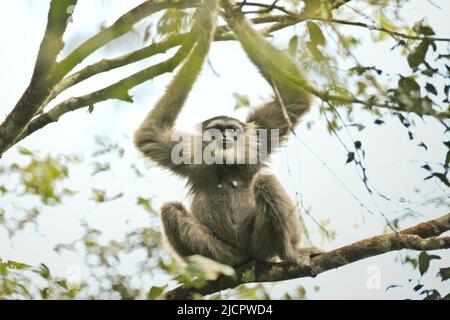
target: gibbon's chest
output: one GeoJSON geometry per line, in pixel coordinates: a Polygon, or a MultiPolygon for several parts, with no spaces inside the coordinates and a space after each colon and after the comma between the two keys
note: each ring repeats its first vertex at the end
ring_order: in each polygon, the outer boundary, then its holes
{"type": "Polygon", "coordinates": [[[254,197],[250,181],[245,181],[231,177],[227,177],[213,184],[208,184],[208,188],[200,190],[194,196],[192,204],[192,212],[202,223],[206,225],[214,232],[231,241],[234,239],[236,229],[242,219],[253,212],[255,209],[254,197]]]}
{"type": "Polygon", "coordinates": [[[195,203],[195,198],[201,198],[200,202],[203,208],[198,208],[201,209],[216,213],[214,215],[229,216],[233,219],[235,215],[239,215],[239,211],[245,211],[250,208],[254,208],[254,196],[250,187],[250,183],[237,179],[229,178],[231,179],[225,179],[214,184],[209,185],[207,189],[199,192],[198,197],[193,198],[195,203]]]}

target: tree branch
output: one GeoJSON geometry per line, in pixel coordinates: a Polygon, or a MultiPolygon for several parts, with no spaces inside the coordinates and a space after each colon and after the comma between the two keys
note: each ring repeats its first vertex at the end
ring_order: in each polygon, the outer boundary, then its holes
{"type": "Polygon", "coordinates": [[[308,16],[301,13],[288,13],[290,14],[274,15],[253,18],[252,22],[256,24],[267,23],[275,23],[268,28],[271,33],[294,25],[306,21],[322,21],[320,22],[339,24],[348,25],[365,28],[371,31],[375,30],[386,33],[394,37],[395,36],[411,40],[416,40],[420,41],[425,40],[435,41],[450,42],[450,38],[415,35],[411,35],[382,27],[357,21],[351,21],[339,19],[308,16]]]}
{"type": "Polygon", "coordinates": [[[40,115],[31,121],[24,131],[15,139],[14,144],[20,141],[37,130],[51,123],[56,121],[64,114],[84,107],[91,106],[99,102],[111,99],[115,99],[132,102],[132,98],[128,95],[128,90],[148,80],[165,73],[171,72],[186,58],[196,41],[186,41],[182,47],[177,52],[174,56],[164,61],[146,68],[111,85],[91,93],[78,97],[73,97],[66,100],[57,105],[49,111],[40,115]]]}
{"type": "Polygon", "coordinates": [[[101,30],[101,31],[87,40],[60,62],[56,68],[56,73],[61,78],[73,69],[78,64],[95,51],[115,39],[116,39],[132,30],[133,26],[138,22],[151,15],[162,10],[172,8],[182,9],[192,7],[200,3],[200,0],[185,0],[181,1],[175,0],[168,0],[164,1],[156,0],[148,0],[129,11],[116,20],[111,26],[101,30]]]}
{"type": "MultiPolygon", "coordinates": [[[[184,42],[190,33],[182,33],[180,34],[173,35],[160,42],[153,43],[145,47],[112,59],[103,59],[86,67],[79,71],[61,80],[53,89],[50,96],[44,104],[45,105],[53,99],[59,94],[65,90],[91,77],[99,74],[105,72],[128,65],[153,56],[159,54],[164,53],[171,49],[180,45],[184,42]]],[[[230,34],[226,34],[226,30],[222,29],[221,32],[217,32],[213,41],[222,41],[235,39],[230,34]]]]}
{"type": "Polygon", "coordinates": [[[156,12],[170,8],[177,8],[181,9],[195,6],[201,1],[197,0],[169,0],[165,1],[157,0],[148,0],[123,15],[109,27],[104,29],[86,41],[59,63],[56,62],[56,58],[64,44],[62,39],[73,10],[68,10],[76,5],[77,0],[51,0],[47,26],[39,52],[31,82],[19,101],[0,126],[0,157],[12,145],[13,141],[18,141],[18,137],[34,116],[39,111],[48,103],[53,87],[79,63],[96,50],[106,44],[130,31],[135,23],[156,12]]]}
{"type": "Polygon", "coordinates": [[[306,277],[314,277],[318,274],[367,258],[390,252],[404,249],[425,251],[429,250],[450,249],[450,237],[437,237],[443,233],[450,230],[450,212],[440,218],[423,223],[396,233],[381,235],[366,239],[313,257],[311,261],[311,267],[301,267],[297,265],[284,262],[270,262],[254,261],[239,267],[235,268],[236,273],[234,277],[221,275],[217,280],[209,281],[203,286],[198,287],[182,285],[166,293],[164,298],[171,299],[190,299],[199,294],[206,295],[223,290],[232,288],[245,283],[281,281],[306,277]]]}
{"type": "Polygon", "coordinates": [[[53,72],[57,56],[64,45],[63,38],[72,11],[68,8],[76,6],[77,0],[51,0],[47,24],[44,36],[41,42],[31,80],[27,88],[16,105],[0,126],[0,157],[38,111],[43,102],[49,94],[51,88],[59,79],[55,78],[53,72]]]}
{"type": "MultiPolygon", "coordinates": [[[[60,116],[67,112],[91,105],[98,102],[113,98],[118,98],[124,100],[131,100],[122,90],[117,96],[119,85],[128,85],[127,89],[131,88],[131,84],[137,85],[163,73],[172,71],[176,66],[170,67],[174,61],[169,59],[165,62],[155,65],[127,78],[121,80],[116,84],[80,97],[71,98],[61,103],[46,113],[35,116],[37,110],[41,110],[60,93],[72,86],[100,73],[124,66],[168,50],[181,44],[188,34],[174,35],[158,43],[153,43],[146,47],[112,59],[104,59],[85,68],[61,80],[69,71],[90,54],[104,45],[131,30],[135,23],[154,13],[167,8],[177,8],[181,9],[196,6],[201,0],[175,1],[177,0],[161,1],[156,0],[144,2],[123,15],[111,25],[86,41],[59,63],[55,65],[56,55],[51,53],[39,55],[46,58],[53,63],[37,63],[36,66],[48,73],[55,68],[53,75],[54,83],[38,82],[41,86],[33,90],[27,89],[18,105],[29,104],[31,96],[34,100],[32,113],[21,111],[15,108],[0,127],[0,148],[0,156],[11,146],[47,124],[58,120],[60,116]],[[20,124],[14,130],[7,126],[8,122],[20,124]],[[23,121],[10,122],[15,117],[19,118],[23,121]]],[[[419,40],[426,37],[411,36],[390,30],[383,30],[363,23],[334,19],[328,19],[317,17],[306,17],[304,13],[293,13],[279,6],[274,2],[270,4],[262,4],[250,2],[246,2],[241,5],[260,6],[270,10],[275,9],[285,12],[287,14],[256,17],[250,20],[256,24],[274,23],[262,31],[266,37],[273,32],[307,20],[317,20],[327,22],[349,24],[387,32],[392,35],[403,36],[419,40]]],[[[411,112],[401,108],[394,103],[377,101],[364,101],[354,97],[334,96],[311,87],[306,89],[324,101],[333,101],[350,104],[355,103],[363,105],[369,108],[374,107],[384,108],[401,112],[411,112]]],[[[233,35],[225,25],[216,29],[215,41],[235,39],[233,35]]],[[[419,115],[428,115],[440,118],[450,118],[450,111],[441,112],[431,109],[421,111],[419,115]]],[[[349,1],[336,0],[332,2],[332,9],[336,9],[349,1]]],[[[62,41],[55,41],[57,48],[60,43],[58,53],[62,45],[62,41]]],[[[60,30],[60,39],[65,30],[60,30]]],[[[445,38],[426,38],[436,40],[445,38]]],[[[41,44],[41,49],[47,47],[41,44]]]]}

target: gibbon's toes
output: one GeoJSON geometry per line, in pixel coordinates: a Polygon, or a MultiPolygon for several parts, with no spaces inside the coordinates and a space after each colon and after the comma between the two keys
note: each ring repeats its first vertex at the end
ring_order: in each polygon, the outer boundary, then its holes
{"type": "Polygon", "coordinates": [[[298,256],[297,254],[296,261],[297,265],[309,273],[310,276],[313,277],[317,276],[318,273],[316,268],[315,268],[311,262],[311,258],[310,258],[309,254],[299,254],[298,256]]]}
{"type": "Polygon", "coordinates": [[[323,249],[316,247],[306,247],[304,248],[299,248],[297,252],[301,255],[307,255],[311,258],[312,258],[321,254],[325,252],[323,249]]]}
{"type": "Polygon", "coordinates": [[[311,258],[310,260],[309,254],[298,254],[296,257],[295,261],[297,264],[298,265],[302,267],[307,267],[311,266],[311,258]]]}

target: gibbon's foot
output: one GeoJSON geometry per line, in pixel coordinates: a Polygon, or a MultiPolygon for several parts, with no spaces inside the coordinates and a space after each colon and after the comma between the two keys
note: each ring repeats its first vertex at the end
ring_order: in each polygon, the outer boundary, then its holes
{"type": "Polygon", "coordinates": [[[310,258],[312,258],[321,254],[325,252],[323,249],[316,247],[306,247],[304,248],[300,248],[296,250],[299,254],[309,255],[310,258]]]}
{"type": "Polygon", "coordinates": [[[179,256],[183,258],[191,255],[198,254],[225,264],[233,266],[237,265],[249,259],[236,248],[216,238],[208,228],[202,224],[192,215],[187,211],[181,203],[175,202],[164,204],[161,210],[161,218],[163,225],[165,235],[170,245],[179,256]]]}
{"type": "Polygon", "coordinates": [[[312,264],[310,255],[307,253],[298,253],[296,256],[296,260],[295,262],[299,267],[308,272],[308,274],[312,277],[313,277],[317,276],[318,272],[317,270],[312,264]]]}

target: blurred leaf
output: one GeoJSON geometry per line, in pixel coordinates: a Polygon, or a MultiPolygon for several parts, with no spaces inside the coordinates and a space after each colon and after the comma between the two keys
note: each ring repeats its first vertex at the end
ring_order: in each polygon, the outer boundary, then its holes
{"type": "Polygon", "coordinates": [[[31,155],[33,155],[33,151],[32,153],[31,151],[27,149],[22,147],[18,147],[18,150],[21,155],[33,156],[31,155]]]}
{"type": "Polygon", "coordinates": [[[187,264],[186,270],[190,275],[199,277],[200,279],[213,280],[217,279],[221,274],[228,276],[233,276],[235,273],[234,269],[231,267],[200,255],[195,255],[187,257],[188,266],[187,264]]]}
{"type": "Polygon", "coordinates": [[[326,40],[322,32],[320,26],[315,23],[311,21],[308,21],[307,23],[307,27],[309,32],[310,38],[313,44],[315,45],[319,45],[324,46],[326,42],[326,40]]]}
{"type": "Polygon", "coordinates": [[[351,162],[354,161],[355,157],[355,153],[353,152],[349,152],[347,155],[347,157],[346,164],[351,162]]]}
{"type": "Polygon", "coordinates": [[[161,295],[165,289],[165,287],[152,286],[148,293],[147,298],[147,299],[152,300],[160,299],[161,297],[161,295]]]}
{"type": "Polygon", "coordinates": [[[421,275],[422,275],[428,271],[431,259],[432,260],[441,259],[439,256],[435,255],[428,255],[428,253],[424,251],[422,251],[419,256],[419,270],[421,275]]]}
{"type": "Polygon", "coordinates": [[[298,45],[299,39],[297,35],[296,35],[292,37],[291,38],[289,41],[288,50],[288,54],[293,57],[295,57],[296,54],[298,49],[298,45]]]}
{"type": "Polygon", "coordinates": [[[413,26],[413,31],[414,31],[419,34],[421,34],[427,36],[431,36],[435,35],[435,33],[432,28],[428,25],[425,24],[424,20],[420,20],[422,21],[417,21],[413,26]]]}
{"type": "Polygon", "coordinates": [[[66,280],[62,279],[61,280],[57,280],[56,283],[58,285],[64,289],[67,290],[69,289],[67,284],[66,280]]]}
{"type": "Polygon", "coordinates": [[[431,83],[427,83],[425,87],[426,90],[431,93],[435,95],[437,95],[437,90],[431,83]]]}
{"type": "Polygon", "coordinates": [[[439,272],[438,273],[439,276],[441,277],[442,281],[446,281],[446,280],[450,279],[450,267],[446,267],[448,268],[440,268],[439,272]]]}
{"type": "Polygon", "coordinates": [[[191,21],[191,17],[185,10],[175,9],[167,9],[157,23],[157,31],[160,35],[165,36],[175,33],[180,33],[186,29],[189,25],[191,21]]]}
{"type": "Polygon", "coordinates": [[[412,289],[415,291],[419,291],[423,286],[424,285],[419,284],[417,285],[412,289]]]}
{"type": "Polygon", "coordinates": [[[428,40],[424,40],[418,44],[411,52],[408,56],[407,59],[409,66],[413,69],[415,69],[421,64],[425,61],[425,57],[428,50],[429,45],[429,41],[428,40]]]}
{"type": "Polygon", "coordinates": [[[250,100],[248,95],[245,95],[237,93],[234,93],[232,94],[235,100],[235,104],[234,108],[235,110],[243,108],[246,108],[250,106],[250,100]]]}
{"type": "Polygon", "coordinates": [[[143,207],[146,211],[152,214],[156,214],[155,215],[158,213],[157,210],[155,210],[151,203],[151,198],[147,198],[139,197],[137,199],[137,203],[138,205],[143,207]]]}
{"type": "Polygon", "coordinates": [[[315,59],[319,62],[326,60],[326,58],[322,53],[312,41],[308,41],[306,44],[308,49],[315,59]]]}

